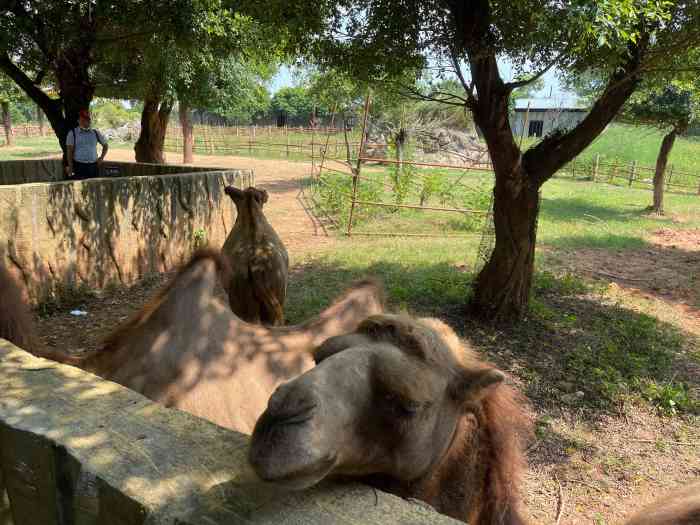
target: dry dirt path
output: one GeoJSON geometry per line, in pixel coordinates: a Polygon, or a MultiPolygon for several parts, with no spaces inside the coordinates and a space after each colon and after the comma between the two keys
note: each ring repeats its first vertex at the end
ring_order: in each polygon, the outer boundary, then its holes
{"type": "MultiPolygon", "coordinates": [[[[288,249],[293,265],[296,256],[329,244],[334,240],[325,230],[323,226],[305,206],[300,181],[310,173],[310,163],[281,160],[257,159],[245,157],[195,155],[193,165],[243,169],[253,169],[255,176],[256,186],[269,192],[269,200],[264,209],[266,216],[288,249]]],[[[108,159],[116,161],[134,161],[133,150],[115,149],[110,151],[108,159]]],[[[166,161],[173,164],[181,163],[181,154],[166,153],[166,161]]]]}

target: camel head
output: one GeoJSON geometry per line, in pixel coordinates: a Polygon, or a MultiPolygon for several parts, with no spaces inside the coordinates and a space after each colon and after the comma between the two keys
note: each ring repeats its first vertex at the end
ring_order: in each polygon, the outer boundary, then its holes
{"type": "Polygon", "coordinates": [[[248,205],[244,207],[254,206],[261,210],[263,206],[268,200],[268,195],[267,191],[257,189],[253,187],[249,187],[243,190],[238,189],[233,186],[226,186],[224,189],[225,193],[231,198],[240,211],[245,205],[248,205]]]}
{"type": "Polygon", "coordinates": [[[488,393],[505,379],[503,373],[478,361],[473,355],[470,360],[459,355],[462,349],[469,356],[452,330],[440,321],[382,314],[369,317],[353,333],[330,338],[315,351],[316,367],[278,388],[269,400],[267,409],[256,423],[248,459],[261,479],[295,489],[306,488],[331,475],[361,477],[381,475],[399,483],[422,479],[444,458],[453,441],[459,421],[469,412],[474,410],[488,393]]]}

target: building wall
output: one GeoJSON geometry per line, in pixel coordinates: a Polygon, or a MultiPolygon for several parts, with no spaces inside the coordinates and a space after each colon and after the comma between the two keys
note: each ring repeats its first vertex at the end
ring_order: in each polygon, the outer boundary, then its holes
{"type": "Polygon", "coordinates": [[[552,109],[544,111],[535,111],[531,110],[527,115],[527,123],[526,120],[526,112],[522,111],[514,112],[510,118],[510,124],[514,134],[519,137],[523,131],[523,124],[525,124],[525,136],[528,136],[529,122],[539,120],[543,121],[543,136],[558,128],[565,129],[570,129],[576,125],[585,118],[586,114],[585,112],[552,109]]]}
{"type": "MultiPolygon", "coordinates": [[[[35,303],[51,298],[67,288],[83,285],[99,289],[111,283],[128,285],[148,273],[170,271],[185,260],[199,244],[209,243],[218,248],[222,245],[235,220],[235,205],[223,192],[225,184],[244,188],[254,183],[253,173],[248,170],[226,170],[192,173],[99,178],[82,181],[0,185],[0,261],[25,283],[30,299],[35,303]]],[[[125,171],[133,174],[139,172],[139,167],[128,167],[125,171]]]]}

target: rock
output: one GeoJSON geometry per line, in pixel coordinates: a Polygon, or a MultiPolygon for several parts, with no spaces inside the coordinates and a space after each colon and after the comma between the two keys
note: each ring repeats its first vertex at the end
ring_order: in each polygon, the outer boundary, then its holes
{"type": "Polygon", "coordinates": [[[570,393],[574,391],[575,390],[575,386],[572,382],[564,381],[560,381],[557,385],[559,388],[565,392],[570,393]]]}

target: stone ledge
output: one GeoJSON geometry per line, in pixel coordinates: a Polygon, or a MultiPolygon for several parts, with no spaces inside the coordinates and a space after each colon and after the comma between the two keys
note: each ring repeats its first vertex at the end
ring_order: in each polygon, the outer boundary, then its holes
{"type": "MultiPolygon", "coordinates": [[[[358,484],[339,485],[329,483],[301,493],[281,493],[270,487],[252,484],[253,476],[245,460],[249,438],[177,410],[165,408],[130,390],[73,367],[38,358],[0,339],[0,469],[10,498],[15,525],[75,523],[81,525],[133,525],[138,524],[209,525],[237,523],[254,524],[350,524],[357,525],[426,524],[446,525],[459,523],[428,508],[358,484]]],[[[6,513],[0,489],[0,523],[6,513]]]]}

